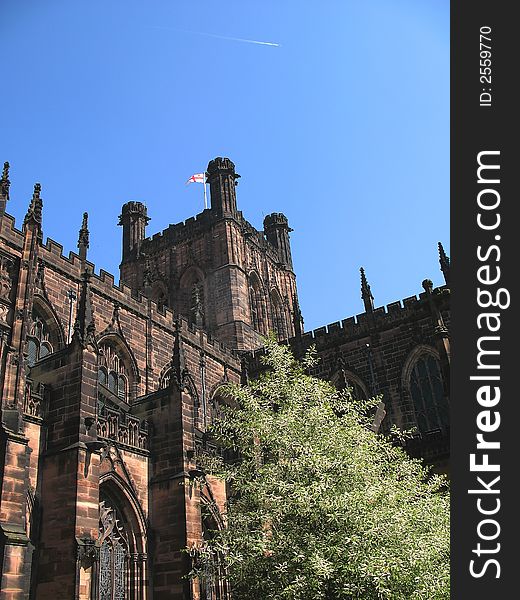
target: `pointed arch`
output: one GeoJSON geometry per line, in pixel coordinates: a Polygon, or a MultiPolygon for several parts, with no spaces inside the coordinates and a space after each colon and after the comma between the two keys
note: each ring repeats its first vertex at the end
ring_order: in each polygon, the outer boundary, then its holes
{"type": "Polygon", "coordinates": [[[225,391],[225,387],[228,382],[222,380],[213,386],[209,393],[209,397],[210,399],[209,404],[211,412],[210,418],[211,422],[219,416],[221,407],[226,406],[236,406],[236,401],[225,391]]]}
{"type": "Polygon", "coordinates": [[[138,395],[138,385],[140,381],[140,375],[136,359],[127,342],[119,332],[115,331],[110,331],[100,335],[97,341],[100,351],[98,377],[98,382],[117,396],[128,403],[138,395]]]}
{"type": "MultiPolygon", "coordinates": [[[[199,580],[200,586],[200,596],[201,600],[229,600],[230,594],[226,573],[224,556],[219,551],[210,556],[206,556],[202,565],[204,574],[199,580]]],[[[213,497],[209,483],[207,483],[206,488],[207,492],[201,492],[200,501],[201,525],[202,535],[203,541],[209,541],[213,537],[214,532],[223,530],[225,526],[222,516],[213,497]]]]}
{"type": "Polygon", "coordinates": [[[152,282],[151,288],[151,292],[150,299],[155,302],[159,311],[163,311],[170,306],[169,301],[169,295],[167,287],[163,280],[158,279],[152,282]]]}
{"type": "Polygon", "coordinates": [[[413,415],[413,420],[420,433],[424,434],[436,430],[447,431],[449,427],[449,404],[445,395],[438,351],[433,347],[421,343],[410,352],[403,365],[401,381],[401,387],[405,401],[409,408],[409,412],[413,415]]]}
{"type": "Polygon", "coordinates": [[[133,547],[142,552],[146,551],[147,534],[146,517],[143,509],[137,497],[135,492],[129,484],[123,480],[123,478],[114,471],[110,471],[100,477],[100,495],[105,492],[110,496],[117,499],[121,505],[128,504],[128,511],[127,516],[131,517],[131,521],[134,527],[134,535],[138,536],[133,547]]]}
{"type": "Polygon", "coordinates": [[[29,366],[33,366],[38,361],[46,356],[55,352],[64,346],[65,342],[65,336],[62,326],[52,305],[42,295],[34,295],[31,316],[27,333],[26,346],[29,366]]]}
{"type": "Polygon", "coordinates": [[[351,388],[352,397],[357,400],[367,400],[370,396],[368,388],[361,378],[352,371],[347,369],[338,369],[333,375],[329,381],[339,390],[343,390],[347,387],[351,388]]]}
{"type": "Polygon", "coordinates": [[[172,369],[172,364],[171,359],[162,369],[159,375],[159,389],[163,389],[167,388],[170,384],[172,369]]]}
{"type": "Polygon", "coordinates": [[[270,294],[272,321],[272,328],[275,332],[279,341],[282,341],[288,338],[287,316],[281,295],[277,288],[272,288],[270,294]]]}
{"type": "Polygon", "coordinates": [[[206,278],[202,270],[197,265],[191,265],[184,270],[179,280],[179,312],[187,317],[190,324],[194,324],[202,327],[207,324],[207,302],[208,294],[206,278]]]}
{"type": "Polygon", "coordinates": [[[251,271],[248,276],[249,290],[249,296],[251,319],[251,324],[254,329],[263,335],[267,335],[267,321],[266,300],[265,291],[257,271],[251,271]]]}
{"type": "Polygon", "coordinates": [[[100,547],[99,564],[97,575],[98,597],[104,600],[112,600],[141,598],[146,587],[147,569],[147,530],[144,512],[132,488],[116,473],[110,472],[100,477],[99,508],[100,514],[99,537],[98,543],[100,547]]]}
{"type": "Polygon", "coordinates": [[[53,331],[57,341],[57,349],[62,348],[65,344],[66,340],[65,333],[63,326],[54,308],[51,304],[45,297],[38,293],[33,296],[33,310],[36,309],[45,319],[46,324],[49,329],[53,331]]]}
{"type": "MultiPolygon", "coordinates": [[[[159,376],[159,389],[164,389],[170,386],[172,379],[173,371],[173,367],[172,360],[163,367],[159,376]]],[[[193,378],[189,372],[184,372],[183,379],[182,383],[187,390],[189,394],[193,397],[194,401],[199,402],[199,395],[193,378]]]]}

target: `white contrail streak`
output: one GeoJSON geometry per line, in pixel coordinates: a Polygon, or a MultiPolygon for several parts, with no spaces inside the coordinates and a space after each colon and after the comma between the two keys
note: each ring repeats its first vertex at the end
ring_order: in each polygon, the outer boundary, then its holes
{"type": "Polygon", "coordinates": [[[281,44],[270,42],[253,40],[241,38],[225,36],[210,33],[202,32],[181,30],[169,27],[163,26],[154,26],[154,28],[160,29],[164,29],[205,36],[220,39],[254,44],[261,45],[277,47],[281,47],[281,44]]]}

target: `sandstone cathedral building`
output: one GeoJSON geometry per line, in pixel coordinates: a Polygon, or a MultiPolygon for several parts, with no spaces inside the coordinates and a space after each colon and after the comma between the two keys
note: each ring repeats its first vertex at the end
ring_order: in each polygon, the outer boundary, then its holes
{"type": "Polygon", "coordinates": [[[36,184],[21,229],[9,214],[9,164],[5,163],[0,184],[0,600],[223,600],[231,597],[224,578],[209,585],[185,578],[190,569],[190,555],[183,549],[195,547],[211,531],[224,526],[226,486],[208,474],[201,486],[188,485],[200,471],[196,456],[208,441],[207,432],[222,400],[220,389],[228,382],[243,382],[257,373],[263,337],[272,331],[300,357],[314,344],[321,359],[315,373],[341,388],[350,386],[357,397],[382,396],[373,427],[386,433],[392,424],[417,431],[407,443],[408,453],[423,459],[440,472],[448,472],[449,442],[449,260],[439,244],[441,268],[446,285],[436,288],[425,279],[422,293],[377,309],[365,273],[361,271],[362,314],[304,333],[292,260],[287,217],[280,213],[268,214],[259,232],[244,217],[237,207],[235,165],[226,157],[211,160],[206,173],[212,205],[196,216],[147,238],[148,209],[141,202],[127,202],[121,210],[122,252],[119,286],[111,275],[88,262],[89,232],[86,212],[79,233],[78,252],[64,257],[62,246],[49,238],[43,243],[41,186],[36,184]]]}

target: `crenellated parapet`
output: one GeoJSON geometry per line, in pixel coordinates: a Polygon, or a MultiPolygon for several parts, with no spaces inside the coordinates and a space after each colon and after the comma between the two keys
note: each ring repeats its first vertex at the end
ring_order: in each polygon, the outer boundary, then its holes
{"type": "MultiPolygon", "coordinates": [[[[349,340],[365,336],[375,331],[379,332],[396,327],[416,319],[420,316],[430,314],[427,294],[423,292],[416,296],[411,296],[399,301],[393,302],[387,305],[315,329],[304,333],[301,337],[289,342],[307,347],[313,344],[324,344],[332,339],[336,340],[340,339],[349,340]]],[[[441,311],[447,310],[449,306],[449,298],[450,292],[447,287],[443,286],[434,290],[434,297],[441,311]]]]}

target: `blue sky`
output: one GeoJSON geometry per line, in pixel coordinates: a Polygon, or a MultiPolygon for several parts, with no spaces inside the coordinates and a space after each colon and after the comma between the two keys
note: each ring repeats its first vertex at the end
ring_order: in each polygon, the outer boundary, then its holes
{"type": "Polygon", "coordinates": [[[217,156],[229,156],[242,176],[237,191],[240,210],[260,230],[265,213],[285,212],[294,231],[291,239],[301,305],[307,330],[362,312],[359,288],[359,266],[364,266],[378,306],[420,292],[424,277],[441,284],[436,245],[441,240],[449,254],[449,2],[445,0],[325,0],[319,3],[308,0],[183,0],[37,1],[2,0],[0,7],[0,53],[2,60],[0,159],[11,161],[11,199],[8,209],[20,226],[36,180],[41,182],[44,205],[44,235],[64,244],[65,253],[75,249],[83,211],[89,211],[91,237],[90,260],[118,277],[121,231],[116,225],[122,203],[133,199],[147,203],[150,235],[203,210],[202,185],[185,186],[186,179],[217,156]],[[223,38],[239,38],[280,44],[272,47],[223,38]]]}

